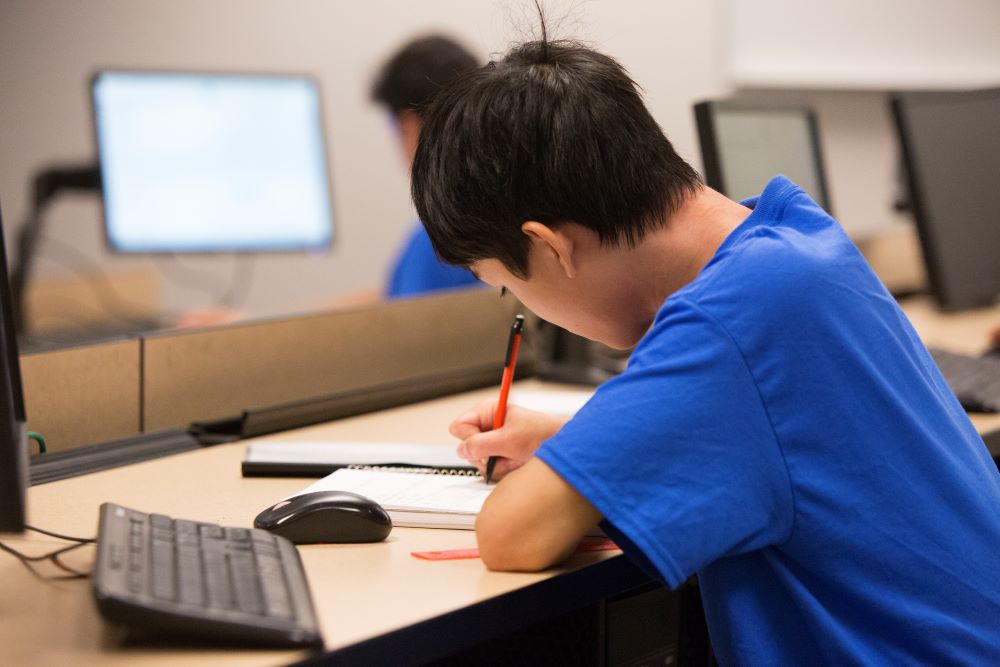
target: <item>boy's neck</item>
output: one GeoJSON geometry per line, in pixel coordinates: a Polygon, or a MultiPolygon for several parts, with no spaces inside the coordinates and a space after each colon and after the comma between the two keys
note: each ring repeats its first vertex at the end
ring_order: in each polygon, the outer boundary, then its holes
{"type": "Polygon", "coordinates": [[[648,295],[645,302],[651,321],[666,298],[695,279],[731,232],[750,215],[751,210],[708,187],[702,187],[687,199],[671,216],[663,227],[647,235],[633,252],[630,261],[634,268],[637,262],[646,269],[639,274],[643,276],[643,292],[648,295]]]}

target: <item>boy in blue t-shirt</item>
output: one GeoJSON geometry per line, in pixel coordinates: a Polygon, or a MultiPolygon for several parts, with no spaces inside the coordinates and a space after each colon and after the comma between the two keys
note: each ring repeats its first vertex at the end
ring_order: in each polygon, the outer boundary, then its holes
{"type": "Polygon", "coordinates": [[[483,404],[451,424],[462,454],[482,468],[488,456],[499,456],[499,483],[477,520],[477,535],[483,560],[493,570],[536,570],[558,563],[598,521],[630,555],[674,587],[697,572],[716,656],[722,664],[1000,664],[1000,476],[987,451],[901,311],[835,221],[783,176],[773,179],[758,198],[737,204],[705,186],[658,129],[624,70],[615,60],[574,43],[540,41],[522,44],[501,60],[457,80],[438,95],[427,113],[413,169],[413,197],[436,250],[448,262],[469,268],[488,284],[509,290],[538,315],[581,335],[624,349],[638,343],[626,371],[599,388],[593,399],[568,422],[512,406],[503,427],[490,432],[494,403],[483,404]]]}

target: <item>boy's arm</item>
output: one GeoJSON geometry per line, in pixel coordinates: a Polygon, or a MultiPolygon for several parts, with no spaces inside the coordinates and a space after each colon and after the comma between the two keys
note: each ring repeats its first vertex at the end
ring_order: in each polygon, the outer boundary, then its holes
{"type": "Polygon", "coordinates": [[[585,534],[601,520],[601,515],[590,503],[540,459],[532,458],[523,466],[505,477],[488,498],[476,521],[476,532],[481,558],[490,570],[534,571],[546,569],[568,557],[585,534]]]}

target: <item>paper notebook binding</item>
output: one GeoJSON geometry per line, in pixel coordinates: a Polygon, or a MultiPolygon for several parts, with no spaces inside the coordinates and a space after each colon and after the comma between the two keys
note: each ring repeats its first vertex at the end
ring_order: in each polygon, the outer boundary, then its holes
{"type": "Polygon", "coordinates": [[[476,470],[448,468],[399,466],[368,465],[359,464],[353,464],[346,466],[347,469],[358,470],[367,470],[389,472],[440,475],[471,477],[481,477],[480,473],[476,470]]]}

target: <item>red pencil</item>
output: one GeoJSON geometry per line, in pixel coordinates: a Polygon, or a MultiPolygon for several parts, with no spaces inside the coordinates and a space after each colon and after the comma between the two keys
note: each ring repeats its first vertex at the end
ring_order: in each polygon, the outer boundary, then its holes
{"type": "MultiPolygon", "coordinates": [[[[494,418],[493,430],[501,428],[504,424],[510,388],[514,374],[519,346],[524,324],[524,315],[517,314],[511,328],[502,376],[500,395],[494,418]]],[[[490,483],[498,456],[489,456],[487,464],[485,479],[486,483],[490,483]]]]}

